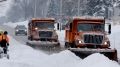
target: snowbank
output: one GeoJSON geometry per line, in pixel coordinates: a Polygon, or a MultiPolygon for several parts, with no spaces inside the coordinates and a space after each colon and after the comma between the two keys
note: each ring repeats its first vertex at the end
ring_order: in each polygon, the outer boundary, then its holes
{"type": "MultiPolygon", "coordinates": [[[[120,67],[118,63],[114,61],[108,59],[108,58],[101,54],[97,53],[93,54],[82,60],[79,64],[81,67],[120,67]]],[[[77,67],[79,67],[78,65],[77,67]]]]}
{"type": "Polygon", "coordinates": [[[44,67],[72,67],[77,64],[80,63],[78,62],[82,60],[76,56],[72,53],[70,51],[66,50],[67,51],[63,51],[57,54],[50,55],[50,56],[46,58],[48,59],[45,59],[41,66],[44,67]],[[47,64],[46,65],[46,63],[47,63],[47,64]]]}

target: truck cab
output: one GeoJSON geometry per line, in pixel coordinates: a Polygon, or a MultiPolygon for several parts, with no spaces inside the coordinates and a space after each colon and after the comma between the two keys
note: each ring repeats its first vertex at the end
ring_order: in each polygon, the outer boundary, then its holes
{"type": "Polygon", "coordinates": [[[101,17],[73,17],[73,18],[69,20],[69,21],[66,25],[65,32],[66,30],[65,34],[66,32],[65,43],[65,47],[69,47],[67,46],[72,47],[83,48],[87,47],[88,48],[109,48],[110,46],[110,42],[107,36],[108,33],[110,34],[111,32],[111,26],[112,25],[108,24],[109,28],[108,27],[109,31],[107,32],[105,30],[105,18],[101,17]]]}
{"type": "Polygon", "coordinates": [[[30,20],[28,24],[28,40],[33,41],[49,42],[51,42],[51,44],[54,43],[54,44],[58,44],[59,43],[58,38],[58,36],[56,32],[54,24],[55,24],[55,19],[53,18],[34,18],[30,20]]]}

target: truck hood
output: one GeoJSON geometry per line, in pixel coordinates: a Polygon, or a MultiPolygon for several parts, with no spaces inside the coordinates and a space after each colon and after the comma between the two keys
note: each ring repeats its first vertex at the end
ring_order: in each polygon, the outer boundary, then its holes
{"type": "Polygon", "coordinates": [[[101,32],[79,32],[79,35],[82,35],[80,34],[85,35],[85,34],[88,35],[105,35],[105,33],[101,32]]]}
{"type": "Polygon", "coordinates": [[[37,31],[56,31],[53,29],[40,29],[37,31]]]}

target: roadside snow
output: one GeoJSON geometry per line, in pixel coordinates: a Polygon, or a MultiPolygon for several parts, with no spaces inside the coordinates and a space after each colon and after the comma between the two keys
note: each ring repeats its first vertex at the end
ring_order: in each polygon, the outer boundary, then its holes
{"type": "MultiPolygon", "coordinates": [[[[82,60],[79,64],[80,66],[85,67],[120,67],[118,63],[114,61],[109,60],[108,58],[101,54],[97,53],[95,54],[93,54],[82,60]]],[[[79,66],[78,65],[78,67],[79,67],[79,66]]]]}

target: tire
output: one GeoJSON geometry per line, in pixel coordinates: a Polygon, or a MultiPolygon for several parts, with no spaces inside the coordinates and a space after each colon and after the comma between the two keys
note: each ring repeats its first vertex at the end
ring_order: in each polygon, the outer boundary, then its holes
{"type": "Polygon", "coordinates": [[[59,43],[54,46],[59,47],[60,47],[60,43],[59,43]]]}
{"type": "Polygon", "coordinates": [[[65,41],[65,46],[63,47],[68,48],[70,47],[70,43],[66,42],[65,41]]]}
{"type": "Polygon", "coordinates": [[[19,34],[15,33],[16,36],[19,34]]]}
{"type": "Polygon", "coordinates": [[[28,40],[32,41],[33,40],[32,36],[28,36],[28,40]]]}
{"type": "Polygon", "coordinates": [[[71,48],[76,48],[76,44],[74,42],[71,44],[71,48]]]}
{"type": "Polygon", "coordinates": [[[27,33],[24,34],[27,36],[27,33]]]}

